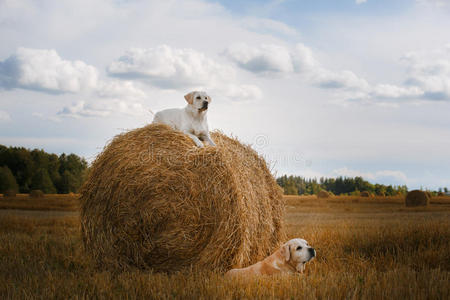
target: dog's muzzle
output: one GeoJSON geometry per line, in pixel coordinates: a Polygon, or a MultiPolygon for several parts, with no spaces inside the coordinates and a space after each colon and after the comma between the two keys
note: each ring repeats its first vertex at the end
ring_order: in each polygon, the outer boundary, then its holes
{"type": "Polygon", "coordinates": [[[210,104],[206,101],[204,101],[202,107],[198,110],[200,111],[204,111],[208,109],[208,104],[210,104]]]}
{"type": "Polygon", "coordinates": [[[308,251],[310,255],[310,260],[316,256],[316,252],[314,248],[308,248],[308,251]]]}

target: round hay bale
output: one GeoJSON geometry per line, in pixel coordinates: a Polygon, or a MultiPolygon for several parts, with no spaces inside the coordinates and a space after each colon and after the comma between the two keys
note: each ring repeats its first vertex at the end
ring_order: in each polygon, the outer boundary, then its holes
{"type": "Polygon", "coordinates": [[[92,165],[87,179],[80,191],[82,233],[86,251],[91,254],[99,266],[121,270],[133,268],[151,269],[157,272],[172,272],[192,267],[220,271],[252,264],[270,254],[285,238],[282,223],[284,204],[281,188],[277,184],[263,159],[249,146],[243,145],[237,140],[218,132],[211,133],[217,147],[197,148],[189,137],[165,125],[152,124],[116,136],[97,157],[92,165]]]}
{"type": "Polygon", "coordinates": [[[367,191],[362,191],[360,194],[361,197],[369,197],[372,195],[367,191]]]}
{"type": "Polygon", "coordinates": [[[30,190],[29,197],[34,198],[40,198],[44,197],[44,193],[40,190],[32,190],[31,192],[30,190]]]}
{"type": "Polygon", "coordinates": [[[429,201],[429,197],[427,196],[426,192],[418,190],[409,191],[405,199],[405,205],[409,207],[418,206],[424,206],[428,205],[429,201]]]}
{"type": "Polygon", "coordinates": [[[325,190],[321,190],[317,195],[318,198],[326,198],[330,197],[330,194],[326,191],[325,190]]]}
{"type": "Polygon", "coordinates": [[[16,197],[16,193],[17,193],[16,191],[12,189],[9,189],[5,191],[3,195],[5,197],[16,197]]]}

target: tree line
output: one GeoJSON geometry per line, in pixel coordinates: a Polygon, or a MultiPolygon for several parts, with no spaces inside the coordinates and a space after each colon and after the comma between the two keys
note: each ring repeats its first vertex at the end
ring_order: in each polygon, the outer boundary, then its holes
{"type": "Polygon", "coordinates": [[[41,190],[45,193],[68,193],[72,192],[76,193],[82,184],[86,175],[88,165],[85,159],[74,154],[64,154],[59,155],[47,153],[43,150],[35,149],[32,150],[21,147],[7,147],[0,144],[0,193],[10,190],[22,193],[28,193],[32,190],[41,190]]]}
{"type": "Polygon", "coordinates": [[[336,195],[356,195],[360,192],[365,191],[377,195],[384,195],[388,196],[407,193],[408,189],[406,185],[398,185],[398,186],[378,184],[373,184],[365,180],[361,177],[353,177],[355,178],[343,177],[331,178],[309,179],[298,176],[290,176],[284,175],[277,178],[277,183],[284,189],[284,193],[288,195],[311,195],[316,194],[321,190],[325,190],[336,195]]]}

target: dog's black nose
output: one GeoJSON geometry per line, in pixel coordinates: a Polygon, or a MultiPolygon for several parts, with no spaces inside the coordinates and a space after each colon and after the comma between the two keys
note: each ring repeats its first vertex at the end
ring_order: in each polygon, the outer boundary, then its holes
{"type": "Polygon", "coordinates": [[[208,105],[208,101],[204,101],[203,103],[203,107],[207,107],[208,105]]]}
{"type": "Polygon", "coordinates": [[[308,250],[311,256],[314,257],[316,256],[316,252],[314,248],[308,248],[308,250]]]}

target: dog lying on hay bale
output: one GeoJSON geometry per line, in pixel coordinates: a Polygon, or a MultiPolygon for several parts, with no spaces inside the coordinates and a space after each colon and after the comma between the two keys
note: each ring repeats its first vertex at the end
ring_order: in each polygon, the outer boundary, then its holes
{"type": "Polygon", "coordinates": [[[193,267],[211,270],[224,271],[234,267],[246,266],[264,258],[280,245],[285,238],[282,223],[284,208],[281,189],[276,183],[263,158],[250,147],[219,132],[211,133],[217,147],[197,148],[190,138],[166,125],[152,124],[116,136],[97,157],[91,166],[88,178],[80,192],[82,233],[86,251],[91,254],[98,265],[102,267],[124,270],[132,268],[151,269],[157,272],[171,272],[193,267]]]}

